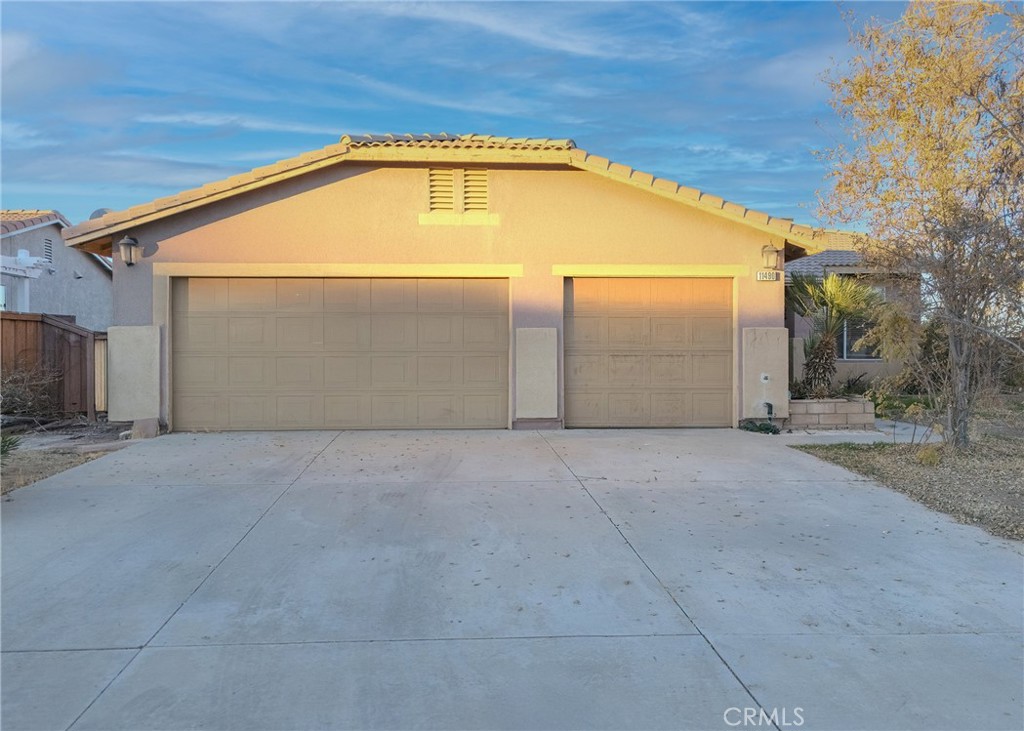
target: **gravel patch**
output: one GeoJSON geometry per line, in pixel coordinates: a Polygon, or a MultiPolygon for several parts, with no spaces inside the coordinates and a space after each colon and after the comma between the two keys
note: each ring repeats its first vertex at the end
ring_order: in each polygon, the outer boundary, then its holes
{"type": "Polygon", "coordinates": [[[940,445],[876,444],[797,445],[793,447],[863,475],[900,492],[933,509],[946,513],[960,522],[979,526],[997,536],[1024,541],[1024,439],[1017,433],[1013,436],[990,435],[978,438],[965,452],[951,452],[940,445]]]}

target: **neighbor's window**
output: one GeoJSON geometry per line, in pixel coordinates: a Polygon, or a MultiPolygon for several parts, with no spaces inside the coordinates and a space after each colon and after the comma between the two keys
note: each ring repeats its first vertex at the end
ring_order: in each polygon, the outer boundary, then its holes
{"type": "Polygon", "coordinates": [[[855,347],[871,327],[871,323],[861,320],[848,320],[843,324],[843,329],[837,340],[837,354],[840,359],[849,360],[876,360],[881,359],[873,347],[863,347],[859,349],[855,347]]]}

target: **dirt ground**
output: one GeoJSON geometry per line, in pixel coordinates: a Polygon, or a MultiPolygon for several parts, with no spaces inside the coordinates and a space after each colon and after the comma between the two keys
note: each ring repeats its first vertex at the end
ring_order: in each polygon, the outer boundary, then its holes
{"type": "Polygon", "coordinates": [[[941,445],[879,444],[864,445],[844,444],[801,446],[797,448],[871,478],[961,522],[978,525],[996,536],[1024,540],[1024,398],[1017,396],[981,407],[972,423],[972,444],[965,452],[955,453],[941,445]]]}
{"type": "Polygon", "coordinates": [[[117,423],[89,423],[83,419],[19,432],[21,443],[10,455],[0,471],[0,492],[4,494],[97,458],[126,442],[119,442],[119,434],[131,426],[117,423]]]}

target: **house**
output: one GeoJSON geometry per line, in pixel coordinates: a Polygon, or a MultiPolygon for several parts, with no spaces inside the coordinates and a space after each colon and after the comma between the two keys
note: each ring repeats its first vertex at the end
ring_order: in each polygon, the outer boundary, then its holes
{"type": "Polygon", "coordinates": [[[0,301],[4,310],[74,316],[76,324],[94,331],[105,331],[110,324],[112,316],[112,264],[101,256],[63,246],[61,232],[71,225],[64,216],[53,210],[2,210],[0,214],[0,249],[2,268],[0,272],[0,301]]]}
{"type": "MultiPolygon", "coordinates": [[[[823,250],[786,263],[785,275],[787,287],[795,274],[821,279],[830,274],[860,278],[872,285],[883,299],[914,296],[917,288],[917,276],[884,274],[865,266],[861,252],[854,248],[853,234],[846,232],[832,232],[831,239],[822,243],[823,250]]],[[[859,343],[870,327],[867,322],[846,322],[836,344],[836,380],[840,383],[860,377],[866,384],[878,378],[894,375],[902,369],[903,363],[884,360],[874,350],[859,343]]],[[[810,321],[787,310],[786,323],[791,339],[790,378],[792,382],[801,378],[804,359],[804,342],[813,333],[810,321]]]]}
{"type": "Polygon", "coordinates": [[[743,418],[788,414],[788,333],[785,326],[781,258],[817,252],[830,235],[589,154],[570,140],[439,134],[342,136],[339,143],[217,182],[81,223],[63,232],[69,246],[115,258],[114,326],[109,329],[110,419],[159,420],[175,430],[736,426],[743,418]]]}

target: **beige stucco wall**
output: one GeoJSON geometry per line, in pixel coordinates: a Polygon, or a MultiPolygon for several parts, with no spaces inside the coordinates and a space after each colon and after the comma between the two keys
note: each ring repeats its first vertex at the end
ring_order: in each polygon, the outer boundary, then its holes
{"type": "Polygon", "coordinates": [[[742,373],[743,418],[765,418],[769,415],[765,403],[771,403],[774,417],[785,417],[789,415],[788,381],[787,380],[789,333],[785,327],[765,328],[743,328],[743,341],[744,365],[742,373]]]}
{"type": "Polygon", "coordinates": [[[161,335],[159,326],[111,326],[108,331],[107,352],[107,364],[108,420],[113,421],[132,421],[157,418],[161,415],[161,335]]]}
{"type": "Polygon", "coordinates": [[[105,331],[112,321],[112,285],[110,272],[105,271],[88,253],[66,246],[61,236],[60,225],[55,224],[13,233],[3,237],[0,251],[5,256],[15,257],[20,249],[27,250],[32,257],[44,257],[44,243],[48,239],[52,246],[52,264],[43,264],[41,276],[33,279],[0,275],[0,283],[8,288],[8,310],[17,311],[15,292],[22,288],[28,288],[28,312],[76,316],[76,324],[94,331],[105,331]]]}
{"type": "MultiPolygon", "coordinates": [[[[114,309],[116,324],[167,324],[170,276],[510,276],[511,328],[554,328],[561,343],[564,276],[728,276],[734,278],[735,326],[735,382],[740,385],[744,359],[740,340],[742,328],[783,326],[783,282],[756,282],[763,246],[770,242],[781,249],[783,240],[588,172],[565,168],[494,167],[490,172],[490,211],[498,216],[496,226],[422,225],[419,217],[428,207],[427,173],[421,166],[340,167],[324,170],[130,231],[144,245],[142,262],[128,269],[117,260],[114,309]]],[[[738,420],[742,398],[738,385],[734,410],[738,420]]],[[[556,372],[559,395],[562,389],[560,352],[556,372]]],[[[164,361],[162,387],[167,394],[168,366],[164,361]]],[[[513,376],[511,404],[517,403],[513,376]]],[[[777,377],[785,382],[785,366],[777,377]]]]}
{"type": "Polygon", "coordinates": [[[515,375],[516,391],[515,414],[520,419],[557,419],[559,415],[558,408],[558,331],[554,328],[516,328],[515,333],[515,375]]]}

